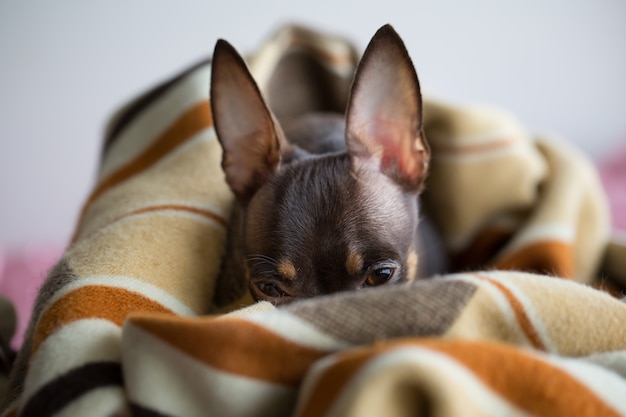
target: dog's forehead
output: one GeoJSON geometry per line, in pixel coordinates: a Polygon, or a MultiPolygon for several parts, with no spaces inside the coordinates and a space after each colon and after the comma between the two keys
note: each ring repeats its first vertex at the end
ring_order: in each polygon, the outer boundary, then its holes
{"type": "MultiPolygon", "coordinates": [[[[407,197],[395,184],[384,175],[366,170],[362,172],[353,169],[350,159],[347,155],[337,155],[333,157],[311,158],[286,166],[257,193],[252,200],[249,209],[249,230],[260,238],[285,239],[295,246],[323,244],[325,239],[341,239],[345,240],[361,238],[363,234],[395,235],[397,230],[405,229],[408,225],[405,211],[414,209],[406,201],[412,197],[407,197]]],[[[311,247],[298,248],[311,251],[311,247]]]]}

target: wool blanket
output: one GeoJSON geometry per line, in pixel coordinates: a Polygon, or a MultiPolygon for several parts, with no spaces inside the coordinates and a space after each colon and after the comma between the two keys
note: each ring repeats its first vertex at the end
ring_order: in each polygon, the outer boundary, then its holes
{"type": "MultiPolygon", "coordinates": [[[[610,238],[607,205],[595,172],[585,157],[561,140],[531,135],[514,117],[502,110],[425,100],[425,131],[434,153],[422,207],[438,229],[452,261],[450,273],[404,285],[368,289],[309,299],[279,308],[267,303],[252,303],[242,277],[220,270],[233,199],[220,168],[221,152],[212,124],[209,98],[210,60],[196,65],[127,103],[113,116],[106,131],[97,179],[77,222],[74,238],[40,291],[24,343],[13,366],[3,397],[2,416],[467,416],[609,416],[626,415],[626,304],[617,298],[626,286],[626,244],[610,238]]],[[[349,41],[326,33],[290,26],[280,29],[246,59],[278,119],[312,111],[343,111],[359,54],[349,41]]]]}

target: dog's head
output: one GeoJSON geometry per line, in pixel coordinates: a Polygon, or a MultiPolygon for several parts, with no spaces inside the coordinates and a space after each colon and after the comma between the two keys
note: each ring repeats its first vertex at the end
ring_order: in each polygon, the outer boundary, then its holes
{"type": "Polygon", "coordinates": [[[286,141],[281,127],[267,106],[257,86],[238,53],[225,40],[218,41],[213,58],[211,97],[216,132],[224,151],[222,165],[229,185],[243,209],[243,246],[246,253],[251,291],[255,298],[280,303],[295,299],[339,291],[408,281],[414,278],[417,270],[416,235],[418,220],[417,196],[422,189],[430,155],[422,128],[422,106],[418,79],[403,42],[390,25],[381,28],[371,40],[356,71],[346,112],[345,133],[347,152],[317,156],[306,155],[286,141]]]}

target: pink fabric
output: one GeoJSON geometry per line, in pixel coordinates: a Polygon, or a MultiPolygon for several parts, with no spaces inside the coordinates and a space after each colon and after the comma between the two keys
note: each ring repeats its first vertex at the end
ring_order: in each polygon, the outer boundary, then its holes
{"type": "Polygon", "coordinates": [[[626,143],[624,143],[621,148],[616,149],[610,156],[598,164],[599,173],[607,193],[612,215],[612,223],[614,228],[622,232],[626,233],[626,143]]]}
{"type": "Polygon", "coordinates": [[[16,350],[21,346],[37,293],[49,271],[60,258],[64,248],[58,246],[25,248],[20,250],[4,251],[0,248],[0,293],[10,299],[14,304],[18,320],[16,332],[11,342],[11,347],[16,350]]]}

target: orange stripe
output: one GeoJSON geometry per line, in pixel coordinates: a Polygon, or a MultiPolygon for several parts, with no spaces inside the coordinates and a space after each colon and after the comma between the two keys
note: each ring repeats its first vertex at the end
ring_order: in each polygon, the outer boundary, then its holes
{"type": "Polygon", "coordinates": [[[294,343],[260,326],[245,320],[234,318],[186,318],[170,316],[155,317],[142,315],[132,317],[129,322],[163,340],[168,344],[190,356],[212,367],[229,373],[288,386],[297,386],[310,366],[316,361],[329,353],[294,343]]]}
{"type": "Polygon", "coordinates": [[[431,147],[434,153],[438,155],[445,154],[452,154],[456,155],[472,153],[485,152],[508,147],[517,142],[518,138],[512,137],[514,138],[507,138],[499,140],[482,143],[461,146],[431,143],[431,147]]]}
{"type": "Polygon", "coordinates": [[[518,270],[522,270],[547,274],[567,278],[574,278],[575,274],[575,270],[571,244],[570,245],[561,241],[553,241],[548,240],[537,242],[521,248],[494,263],[494,267],[498,269],[518,270]]]}
{"type": "MultiPolygon", "coordinates": [[[[543,416],[617,416],[618,414],[599,398],[587,387],[573,378],[566,372],[548,363],[526,354],[521,350],[511,346],[485,342],[412,339],[405,339],[372,346],[365,349],[357,349],[338,354],[338,361],[320,375],[299,417],[309,417],[325,415],[343,392],[348,388],[353,379],[367,364],[378,356],[389,353],[396,349],[413,347],[431,349],[447,355],[469,369],[478,380],[507,401],[532,415],[543,416]]],[[[437,393],[423,391],[424,395],[431,397],[437,393]]],[[[412,390],[421,388],[412,382],[412,390]]]]}
{"type": "Polygon", "coordinates": [[[473,274],[478,278],[488,282],[498,288],[500,291],[506,298],[513,310],[517,321],[529,341],[534,348],[546,351],[545,346],[539,336],[537,331],[528,317],[522,304],[511,291],[499,282],[487,276],[479,274],[473,274]]]}
{"type": "Polygon", "coordinates": [[[158,303],[138,293],[120,288],[96,285],[82,287],[68,293],[56,301],[48,308],[44,312],[37,325],[33,340],[33,353],[35,353],[41,343],[62,326],[81,319],[90,319],[95,318],[104,319],[121,326],[128,315],[132,313],[143,312],[172,313],[172,311],[158,303]]]}
{"type": "MultiPolygon", "coordinates": [[[[100,182],[93,191],[83,207],[78,225],[80,225],[85,214],[90,205],[105,192],[131,177],[147,169],[178,146],[191,138],[197,133],[213,124],[209,102],[203,101],[187,111],[172,125],[168,129],[155,139],[151,146],[136,158],[132,160],[115,171],[107,178],[100,182]]],[[[72,242],[76,239],[80,226],[79,226],[72,242]]]]}

